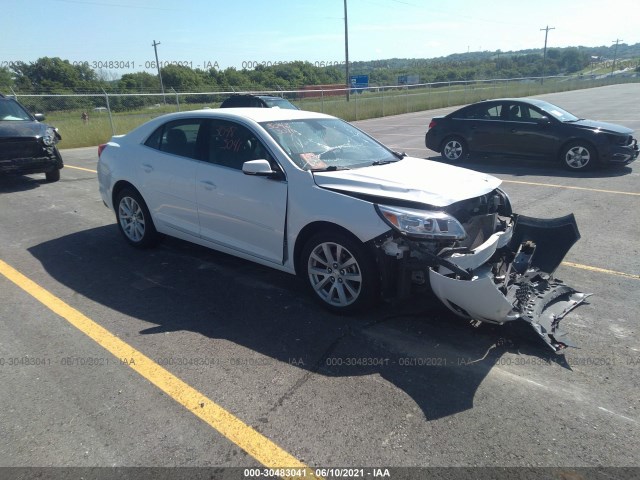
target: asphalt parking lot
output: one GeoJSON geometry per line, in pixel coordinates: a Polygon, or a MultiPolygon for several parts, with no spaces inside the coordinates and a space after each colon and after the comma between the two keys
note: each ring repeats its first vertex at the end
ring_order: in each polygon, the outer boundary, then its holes
{"type": "MultiPolygon", "coordinates": [[[[62,150],[65,166],[60,183],[44,184],[42,175],[0,178],[0,437],[0,467],[236,467],[237,478],[250,478],[244,468],[278,466],[368,468],[389,468],[396,478],[426,478],[421,470],[392,470],[398,467],[563,467],[571,476],[553,478],[636,478],[640,473],[640,347],[638,321],[640,306],[640,164],[577,175],[549,164],[500,158],[476,158],[463,165],[501,178],[517,213],[550,218],[574,212],[582,235],[556,274],[568,284],[593,296],[561,323],[580,347],[555,356],[523,325],[473,327],[449,313],[427,295],[348,319],[322,311],[292,276],[170,238],[148,252],[131,249],[119,235],[113,214],[102,205],[96,177],[97,148],[62,150]],[[625,470],[584,470],[580,467],[637,467],[625,470]]],[[[633,99],[640,97],[640,83],[540,96],[582,117],[622,124],[640,133],[640,117],[633,99]]],[[[431,117],[455,108],[354,122],[387,145],[416,157],[437,159],[437,154],[424,148],[424,134],[431,117]]]]}

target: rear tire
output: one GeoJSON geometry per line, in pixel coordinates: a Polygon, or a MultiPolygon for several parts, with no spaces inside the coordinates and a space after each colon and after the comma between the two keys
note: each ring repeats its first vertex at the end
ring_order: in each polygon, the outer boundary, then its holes
{"type": "Polygon", "coordinates": [[[446,160],[452,162],[459,162],[464,160],[469,154],[467,146],[465,142],[462,138],[456,136],[452,136],[445,139],[442,145],[441,152],[442,157],[446,160]]]}
{"type": "Polygon", "coordinates": [[[138,248],[148,248],[153,246],[159,241],[159,235],[155,228],[154,224],[147,206],[139,192],[132,188],[126,188],[117,194],[115,205],[116,215],[118,226],[126,241],[131,245],[138,248]]]}

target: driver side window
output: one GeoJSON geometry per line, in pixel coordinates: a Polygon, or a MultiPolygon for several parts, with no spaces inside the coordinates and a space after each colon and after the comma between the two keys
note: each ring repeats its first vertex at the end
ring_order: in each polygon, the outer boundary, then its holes
{"type": "Polygon", "coordinates": [[[210,135],[207,161],[214,164],[234,169],[241,170],[244,162],[252,160],[265,159],[269,161],[273,168],[274,163],[273,159],[261,141],[248,128],[230,121],[215,120],[211,122],[210,131],[210,135]]]}

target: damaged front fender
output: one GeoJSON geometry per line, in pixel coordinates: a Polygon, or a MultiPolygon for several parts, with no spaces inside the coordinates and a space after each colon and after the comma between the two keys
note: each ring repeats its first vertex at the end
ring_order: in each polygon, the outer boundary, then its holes
{"type": "Polygon", "coordinates": [[[501,324],[508,321],[521,320],[528,322],[541,338],[556,352],[573,345],[565,333],[559,329],[559,322],[568,312],[582,303],[590,294],[581,293],[553,278],[553,274],[569,250],[581,236],[573,214],[564,217],[546,220],[523,216],[514,216],[514,223],[503,232],[497,232],[481,245],[469,253],[455,253],[447,257],[447,262],[465,270],[470,274],[463,277],[443,265],[430,268],[429,274],[431,287],[435,294],[447,307],[460,316],[477,321],[501,324]]]}

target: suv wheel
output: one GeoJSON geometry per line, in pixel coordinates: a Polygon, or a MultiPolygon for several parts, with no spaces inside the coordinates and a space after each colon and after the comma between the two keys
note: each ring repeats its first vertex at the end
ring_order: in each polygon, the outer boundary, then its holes
{"type": "Polygon", "coordinates": [[[45,173],[46,181],[49,182],[55,182],[60,180],[60,169],[56,168],[57,169],[45,173]]]}

